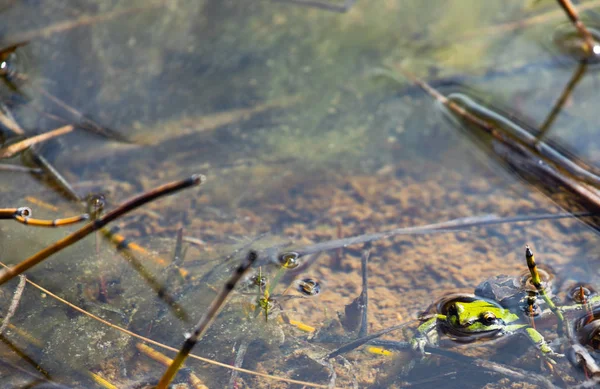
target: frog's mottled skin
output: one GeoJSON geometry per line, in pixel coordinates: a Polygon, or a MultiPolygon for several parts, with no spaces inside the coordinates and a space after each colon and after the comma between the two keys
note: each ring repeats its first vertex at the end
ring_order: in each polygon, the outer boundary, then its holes
{"type": "Polygon", "coordinates": [[[537,330],[522,322],[518,315],[503,307],[497,302],[470,295],[454,294],[441,299],[435,306],[435,311],[423,316],[424,321],[418,328],[418,333],[412,341],[414,348],[423,350],[425,345],[437,343],[437,333],[438,329],[453,339],[459,341],[472,341],[480,339],[487,339],[515,333],[519,331],[525,333],[543,354],[555,354],[545,341],[543,337],[537,330]]]}

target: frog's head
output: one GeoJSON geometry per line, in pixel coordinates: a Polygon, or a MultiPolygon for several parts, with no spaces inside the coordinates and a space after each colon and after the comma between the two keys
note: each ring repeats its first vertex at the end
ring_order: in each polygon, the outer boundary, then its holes
{"type": "MultiPolygon", "coordinates": [[[[514,323],[519,320],[518,316],[494,301],[480,298],[475,296],[467,295],[456,295],[451,299],[445,299],[444,304],[438,305],[438,312],[446,316],[446,320],[442,323],[447,333],[453,335],[461,337],[491,337],[506,329],[506,326],[514,323]]],[[[463,341],[469,341],[467,338],[463,341]]]]}
{"type": "Polygon", "coordinates": [[[519,319],[516,315],[501,307],[497,304],[491,301],[480,299],[470,301],[455,301],[449,305],[447,315],[447,322],[452,326],[458,329],[461,329],[467,332],[483,332],[501,329],[506,325],[519,319]]]}

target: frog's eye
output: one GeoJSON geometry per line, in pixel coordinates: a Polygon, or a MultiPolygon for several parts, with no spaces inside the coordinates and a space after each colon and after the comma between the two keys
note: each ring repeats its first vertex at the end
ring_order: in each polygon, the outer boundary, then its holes
{"type": "Polygon", "coordinates": [[[481,314],[481,319],[484,324],[489,325],[494,324],[496,321],[496,315],[491,312],[485,312],[481,314]]]}
{"type": "Polygon", "coordinates": [[[451,316],[458,316],[458,310],[456,304],[451,304],[448,308],[448,315],[451,316]]]}

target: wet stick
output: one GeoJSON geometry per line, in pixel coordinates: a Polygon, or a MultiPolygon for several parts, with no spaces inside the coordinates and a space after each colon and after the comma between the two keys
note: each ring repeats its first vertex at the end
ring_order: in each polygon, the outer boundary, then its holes
{"type": "Polygon", "coordinates": [[[556,0],[563,9],[567,15],[571,22],[578,31],[585,42],[585,50],[588,55],[600,54],[600,47],[594,40],[593,36],[579,17],[579,15],[575,7],[570,0],[556,0]]]}
{"type": "Polygon", "coordinates": [[[157,389],[166,389],[190,353],[193,348],[215,318],[229,295],[233,290],[238,282],[246,272],[250,268],[257,258],[256,252],[250,251],[240,266],[236,269],[234,273],[224,286],[220,292],[215,298],[208,309],[198,323],[195,328],[192,334],[188,336],[179,352],[158,383],[157,389]]]}
{"type": "Polygon", "coordinates": [[[204,181],[204,176],[200,175],[194,175],[187,179],[166,184],[131,199],[105,215],[89,223],[82,228],[49,246],[11,268],[0,271],[0,285],[21,274],[44,260],[54,254],[86,237],[91,233],[102,228],[110,222],[135,209],[163,196],[171,194],[183,189],[198,185],[204,181]]]}
{"type": "Polygon", "coordinates": [[[542,284],[540,275],[539,275],[533,253],[527,245],[525,254],[528,268],[530,272],[531,276],[531,283],[533,284],[548,306],[557,318],[557,331],[560,337],[564,332],[564,318],[561,311],[560,311],[546,293],[545,288],[542,284]]]}

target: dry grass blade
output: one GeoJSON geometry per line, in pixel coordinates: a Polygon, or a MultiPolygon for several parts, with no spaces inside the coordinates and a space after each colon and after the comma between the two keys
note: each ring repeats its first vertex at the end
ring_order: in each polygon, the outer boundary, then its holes
{"type": "Polygon", "coordinates": [[[197,324],[192,334],[188,336],[182,347],[173,361],[161,378],[156,389],[166,389],[194,347],[216,317],[230,293],[232,292],[237,283],[257,259],[257,255],[255,251],[250,251],[243,262],[239,266],[221,290],[197,324]]]}
{"type": "Polygon", "coordinates": [[[42,250],[11,268],[4,269],[0,274],[0,285],[21,274],[50,256],[88,236],[89,234],[102,228],[110,222],[139,207],[160,197],[174,193],[180,190],[201,184],[206,179],[201,175],[194,175],[187,179],[178,181],[163,185],[143,194],[136,196],[105,215],[89,223],[85,226],[42,250]]]}
{"type": "Polygon", "coordinates": [[[0,149],[0,158],[9,158],[22,151],[29,147],[39,143],[65,134],[73,131],[74,127],[70,125],[67,125],[56,129],[36,136],[31,137],[19,142],[13,144],[7,147],[0,149]]]}

